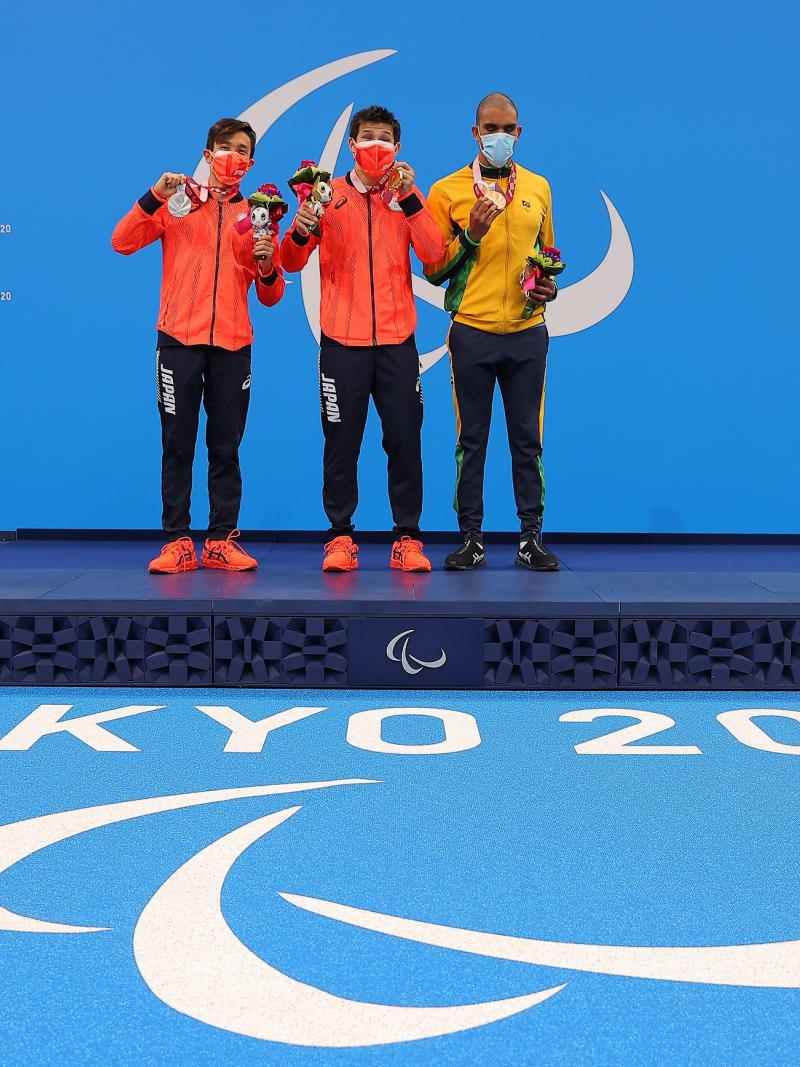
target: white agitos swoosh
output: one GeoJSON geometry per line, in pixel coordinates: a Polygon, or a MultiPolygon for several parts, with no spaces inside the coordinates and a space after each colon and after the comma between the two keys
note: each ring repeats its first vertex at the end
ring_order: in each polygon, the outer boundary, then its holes
{"type": "Polygon", "coordinates": [[[311,897],[289,894],[279,895],[299,908],[343,923],[420,943],[502,960],[616,976],[721,985],[793,989],[800,988],[800,941],[703,947],[617,946],[548,941],[471,930],[419,921],[353,907],[311,897]]]}
{"type": "Polygon", "coordinates": [[[300,810],[293,806],[249,823],[211,844],[179,868],[152,897],[142,913],[135,929],[133,946],[137,966],[150,990],[171,1008],[207,1024],[250,1037],[310,1047],[356,1047],[398,1043],[454,1033],[512,1016],[549,998],[564,987],[557,986],[530,994],[496,1001],[444,1007],[409,1007],[353,1001],[291,978],[254,954],[231,930],[223,914],[220,899],[224,881],[235,861],[251,844],[300,810]]]}
{"type": "MultiPolygon", "coordinates": [[[[321,66],[293,79],[262,97],[240,114],[239,118],[253,126],[258,142],[276,121],[294,105],[315,90],[339,78],[394,54],[396,50],[384,49],[368,51],[346,57],[321,66]]],[[[201,159],[194,174],[196,180],[206,183],[210,171],[207,163],[201,159]]]]}
{"type": "MultiPolygon", "coordinates": [[[[205,791],[120,802],[54,813],[0,826],[0,874],[38,851],[90,830],[157,813],[238,799],[277,795],[356,784],[377,784],[372,780],[346,779],[319,782],[256,786],[205,791]]],[[[27,917],[0,906],[0,930],[49,934],[98,932],[109,928],[70,925],[27,917]]]]}
{"type": "MultiPolygon", "coordinates": [[[[221,911],[221,894],[227,874],[240,855],[260,837],[277,827],[300,809],[296,806],[258,819],[222,837],[183,864],[152,897],[142,913],[134,934],[134,954],[141,974],[155,995],[174,1009],[210,1025],[252,1037],[314,1047],[350,1047],[396,1043],[453,1033],[506,1018],[543,1002],[566,987],[562,984],[514,998],[445,1007],[409,1007],[348,1000],[292,978],[253,954],[232,932],[221,911]]],[[[503,960],[609,975],[694,983],[773,988],[800,988],[800,941],[708,947],[615,946],[546,941],[423,922],[294,894],[280,894],[287,902],[306,911],[356,927],[433,946],[503,960]]],[[[292,793],[347,785],[376,784],[373,780],[347,779],[235,788],[126,801],[47,815],[0,827],[0,873],[41,849],[92,829],[159,812],[236,799],[292,793]]],[[[37,933],[90,933],[107,928],[74,926],[30,918],[0,907],[0,929],[37,933]]]]}
{"type": "MultiPolygon", "coordinates": [[[[625,224],[608,196],[601,191],[610,220],[611,232],[608,249],[602,262],[588,276],[573,284],[559,289],[558,299],[547,308],[548,330],[552,336],[571,334],[587,329],[610,315],[624,299],[631,285],[634,269],[633,249],[625,224]]],[[[356,70],[396,54],[396,50],[384,49],[355,54],[322,66],[297,77],[269,93],[245,110],[239,117],[252,125],[259,141],[276,121],[295,104],[320,87],[356,70]]],[[[315,252],[300,275],[304,306],[310,329],[318,343],[320,335],[319,316],[320,290],[318,256],[315,252]]],[[[344,140],[353,105],[351,103],[342,113],[333,128],[320,157],[320,167],[334,172],[344,140]]],[[[436,307],[443,308],[445,289],[430,284],[424,277],[413,275],[412,283],[415,296],[436,307]]],[[[420,363],[423,373],[445,355],[447,348],[442,345],[430,352],[420,354],[420,363]]],[[[207,182],[209,168],[202,160],[194,173],[198,181],[207,182]]]]}

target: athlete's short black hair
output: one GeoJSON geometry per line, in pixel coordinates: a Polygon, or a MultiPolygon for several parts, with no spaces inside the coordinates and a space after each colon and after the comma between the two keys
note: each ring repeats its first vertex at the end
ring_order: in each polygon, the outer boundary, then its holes
{"type": "Polygon", "coordinates": [[[215,144],[234,133],[241,132],[247,135],[250,141],[251,149],[250,154],[252,159],[254,155],[256,143],[256,135],[249,123],[235,118],[222,118],[212,125],[208,133],[206,149],[213,150],[215,144]]]}
{"type": "Polygon", "coordinates": [[[486,95],[477,105],[475,124],[480,126],[480,117],[483,110],[489,107],[499,107],[504,108],[509,107],[514,110],[515,114],[518,119],[518,110],[516,105],[508,95],[498,91],[495,91],[486,95]]]}
{"type": "Polygon", "coordinates": [[[357,141],[361,124],[369,123],[377,123],[391,125],[395,145],[399,142],[401,133],[400,123],[391,111],[379,105],[371,105],[360,110],[352,117],[349,130],[350,136],[357,141]]]}

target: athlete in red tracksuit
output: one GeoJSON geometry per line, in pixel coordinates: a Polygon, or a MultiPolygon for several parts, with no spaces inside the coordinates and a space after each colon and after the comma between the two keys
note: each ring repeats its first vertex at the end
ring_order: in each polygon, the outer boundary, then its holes
{"type": "Polygon", "coordinates": [[[223,119],[210,128],[205,155],[211,166],[210,191],[195,190],[193,209],[181,218],[171,215],[166,203],[186,176],[167,172],[136,203],[113,231],[112,246],[126,256],[159,239],[162,243],[163,265],[156,368],[158,403],[162,429],[162,479],[163,527],[170,541],[149,567],[151,573],[173,573],[197,569],[197,558],[189,532],[192,471],[201,400],[207,413],[208,484],[210,511],[208,531],[201,562],[203,566],[228,570],[253,570],[258,563],[235,543],[242,488],[238,451],[244,431],[250,395],[252,328],[248,312],[248,289],[254,281],[259,302],[273,307],[281,298],[285,289],[277,244],[268,236],[254,241],[252,232],[240,233],[234,226],[249,213],[249,205],[239,192],[239,183],[251,165],[256,136],[248,124],[235,119],[223,119]]]}
{"type": "Polygon", "coordinates": [[[323,502],[331,527],[322,568],[327,571],[348,571],[358,567],[358,548],[353,539],[353,516],[358,500],[357,465],[371,395],[382,423],[395,536],[390,567],[413,572],[431,570],[420,540],[419,522],[422,508],[421,424],[423,414],[418,355],[414,335],[416,319],[409,254],[411,247],[423,264],[434,264],[446,254],[446,243],[414,181],[413,168],[396,161],[400,132],[396,118],[383,107],[370,107],[355,114],[350,125],[350,146],[356,161],[353,171],[332,183],[333,195],[319,224],[320,236],[310,234],[316,218],[309,204],[304,204],[282,242],[281,257],[286,271],[302,270],[314,249],[319,247],[321,284],[319,373],[324,450],[323,502]],[[394,180],[399,187],[390,195],[394,180]]]}

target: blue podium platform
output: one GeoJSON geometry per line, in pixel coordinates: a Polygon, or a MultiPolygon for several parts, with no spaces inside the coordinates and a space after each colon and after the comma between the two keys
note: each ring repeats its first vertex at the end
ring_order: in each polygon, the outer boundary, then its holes
{"type": "Polygon", "coordinates": [[[86,685],[546,689],[794,689],[800,682],[800,545],[553,543],[563,563],[561,572],[537,574],[513,567],[513,544],[489,544],[487,567],[472,573],[449,573],[440,568],[451,545],[428,544],[435,571],[428,575],[407,575],[389,570],[387,544],[361,544],[361,569],[351,574],[322,575],[319,543],[247,542],[260,567],[252,575],[204,571],[174,576],[149,576],[145,565],[159,545],[143,541],[15,539],[0,544],[0,685],[86,685]]]}

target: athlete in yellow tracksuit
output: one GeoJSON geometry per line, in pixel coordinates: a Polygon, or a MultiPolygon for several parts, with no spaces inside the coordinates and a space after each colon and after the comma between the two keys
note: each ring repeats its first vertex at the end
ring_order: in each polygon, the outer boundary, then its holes
{"type": "Polygon", "coordinates": [[[481,148],[475,162],[434,183],[428,198],[430,210],[449,243],[445,258],[424,270],[431,283],[448,285],[444,304],[452,318],[449,340],[457,430],[457,480],[455,502],[465,546],[448,556],[444,567],[461,571],[485,563],[482,528],[484,469],[495,383],[499,384],[506,416],[515,496],[521,529],[520,547],[515,561],[518,566],[536,570],[558,570],[558,560],[540,544],[544,499],[544,478],[541,459],[544,391],[548,338],[543,305],[558,294],[554,280],[542,279],[534,293],[541,302],[528,319],[523,316],[526,301],[520,285],[520,273],[535,247],[554,245],[551,190],[546,179],[512,162],[513,150],[522,131],[513,101],[495,92],[479,103],[473,135],[481,148]]]}

